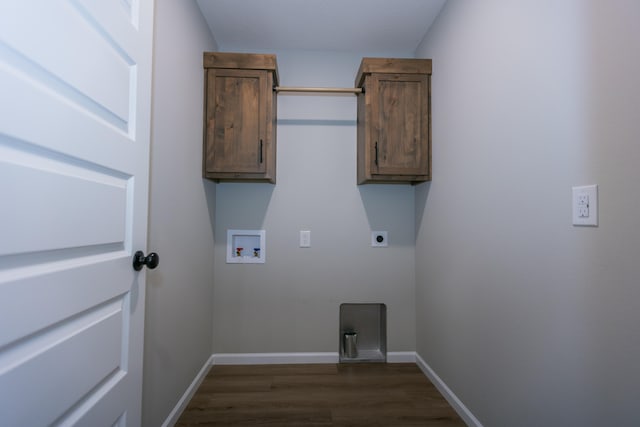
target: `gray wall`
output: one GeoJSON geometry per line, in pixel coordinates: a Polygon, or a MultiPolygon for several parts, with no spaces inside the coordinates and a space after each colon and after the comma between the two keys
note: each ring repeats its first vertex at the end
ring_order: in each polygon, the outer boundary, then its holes
{"type": "Polygon", "coordinates": [[[158,426],[162,424],[211,354],[213,258],[214,246],[213,217],[216,185],[201,179],[203,73],[202,64],[202,51],[216,49],[216,45],[195,3],[188,1],[158,0],[156,4],[154,67],[149,243],[149,250],[158,252],[161,260],[158,269],[148,272],[144,368],[143,423],[147,426],[158,426]]]}
{"type": "Polygon", "coordinates": [[[417,351],[485,426],[629,426],[638,424],[637,398],[640,394],[640,337],[640,230],[638,226],[640,165],[640,47],[640,4],[636,1],[494,1],[449,1],[417,52],[417,57],[433,57],[433,182],[416,187],[417,351]],[[571,226],[571,186],[598,183],[600,223],[598,229],[571,226]]]}
{"type": "MultiPolygon", "coordinates": [[[[414,188],[407,185],[381,185],[357,187],[356,182],[356,96],[302,95],[280,94],[278,98],[277,184],[220,183],[216,188],[216,238],[214,293],[214,353],[311,352],[338,352],[339,304],[346,302],[379,302],[387,304],[388,351],[411,351],[415,349],[414,274],[414,188]],[[225,264],[226,229],[266,229],[266,263],[262,265],[225,264]],[[370,247],[370,230],[388,230],[390,247],[385,249],[370,247]],[[311,230],[312,248],[298,248],[299,230],[311,230]]],[[[352,87],[361,58],[368,53],[355,53],[282,51],[276,52],[282,86],[323,86],[352,87]]],[[[394,52],[387,55],[406,56],[406,52],[394,52]]]]}

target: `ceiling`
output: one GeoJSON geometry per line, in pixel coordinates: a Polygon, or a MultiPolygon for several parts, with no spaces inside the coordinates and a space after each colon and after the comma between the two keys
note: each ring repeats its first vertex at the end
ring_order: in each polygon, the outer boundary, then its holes
{"type": "Polygon", "coordinates": [[[391,52],[396,51],[413,52],[440,11],[446,0],[196,0],[221,51],[256,51],[294,49],[366,52],[391,52]]]}

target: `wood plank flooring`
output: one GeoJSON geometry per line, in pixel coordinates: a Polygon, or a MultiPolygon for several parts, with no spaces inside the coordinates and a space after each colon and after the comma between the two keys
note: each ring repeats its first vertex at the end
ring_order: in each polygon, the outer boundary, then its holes
{"type": "Polygon", "coordinates": [[[292,426],[377,427],[432,426],[439,427],[465,426],[465,424],[415,364],[395,364],[372,363],[364,364],[264,365],[254,365],[214,366],[209,373],[176,424],[177,427],[212,426],[292,426]]]}

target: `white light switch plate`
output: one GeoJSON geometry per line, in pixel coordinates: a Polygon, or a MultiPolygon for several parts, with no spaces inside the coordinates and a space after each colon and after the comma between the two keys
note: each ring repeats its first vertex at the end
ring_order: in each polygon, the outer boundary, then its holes
{"type": "Polygon", "coordinates": [[[586,226],[598,226],[598,185],[588,185],[586,186],[572,187],[572,209],[573,225],[586,226]]]}
{"type": "Polygon", "coordinates": [[[301,230],[299,234],[299,247],[304,248],[306,248],[311,247],[310,234],[310,230],[301,230]]]}

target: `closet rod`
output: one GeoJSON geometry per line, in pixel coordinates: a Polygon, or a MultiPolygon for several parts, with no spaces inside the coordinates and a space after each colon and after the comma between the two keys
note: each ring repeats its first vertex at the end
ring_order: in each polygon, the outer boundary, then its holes
{"type": "Polygon", "coordinates": [[[355,94],[362,93],[362,88],[340,88],[318,87],[285,87],[277,86],[273,89],[277,92],[303,92],[326,93],[351,93],[355,94]]]}

